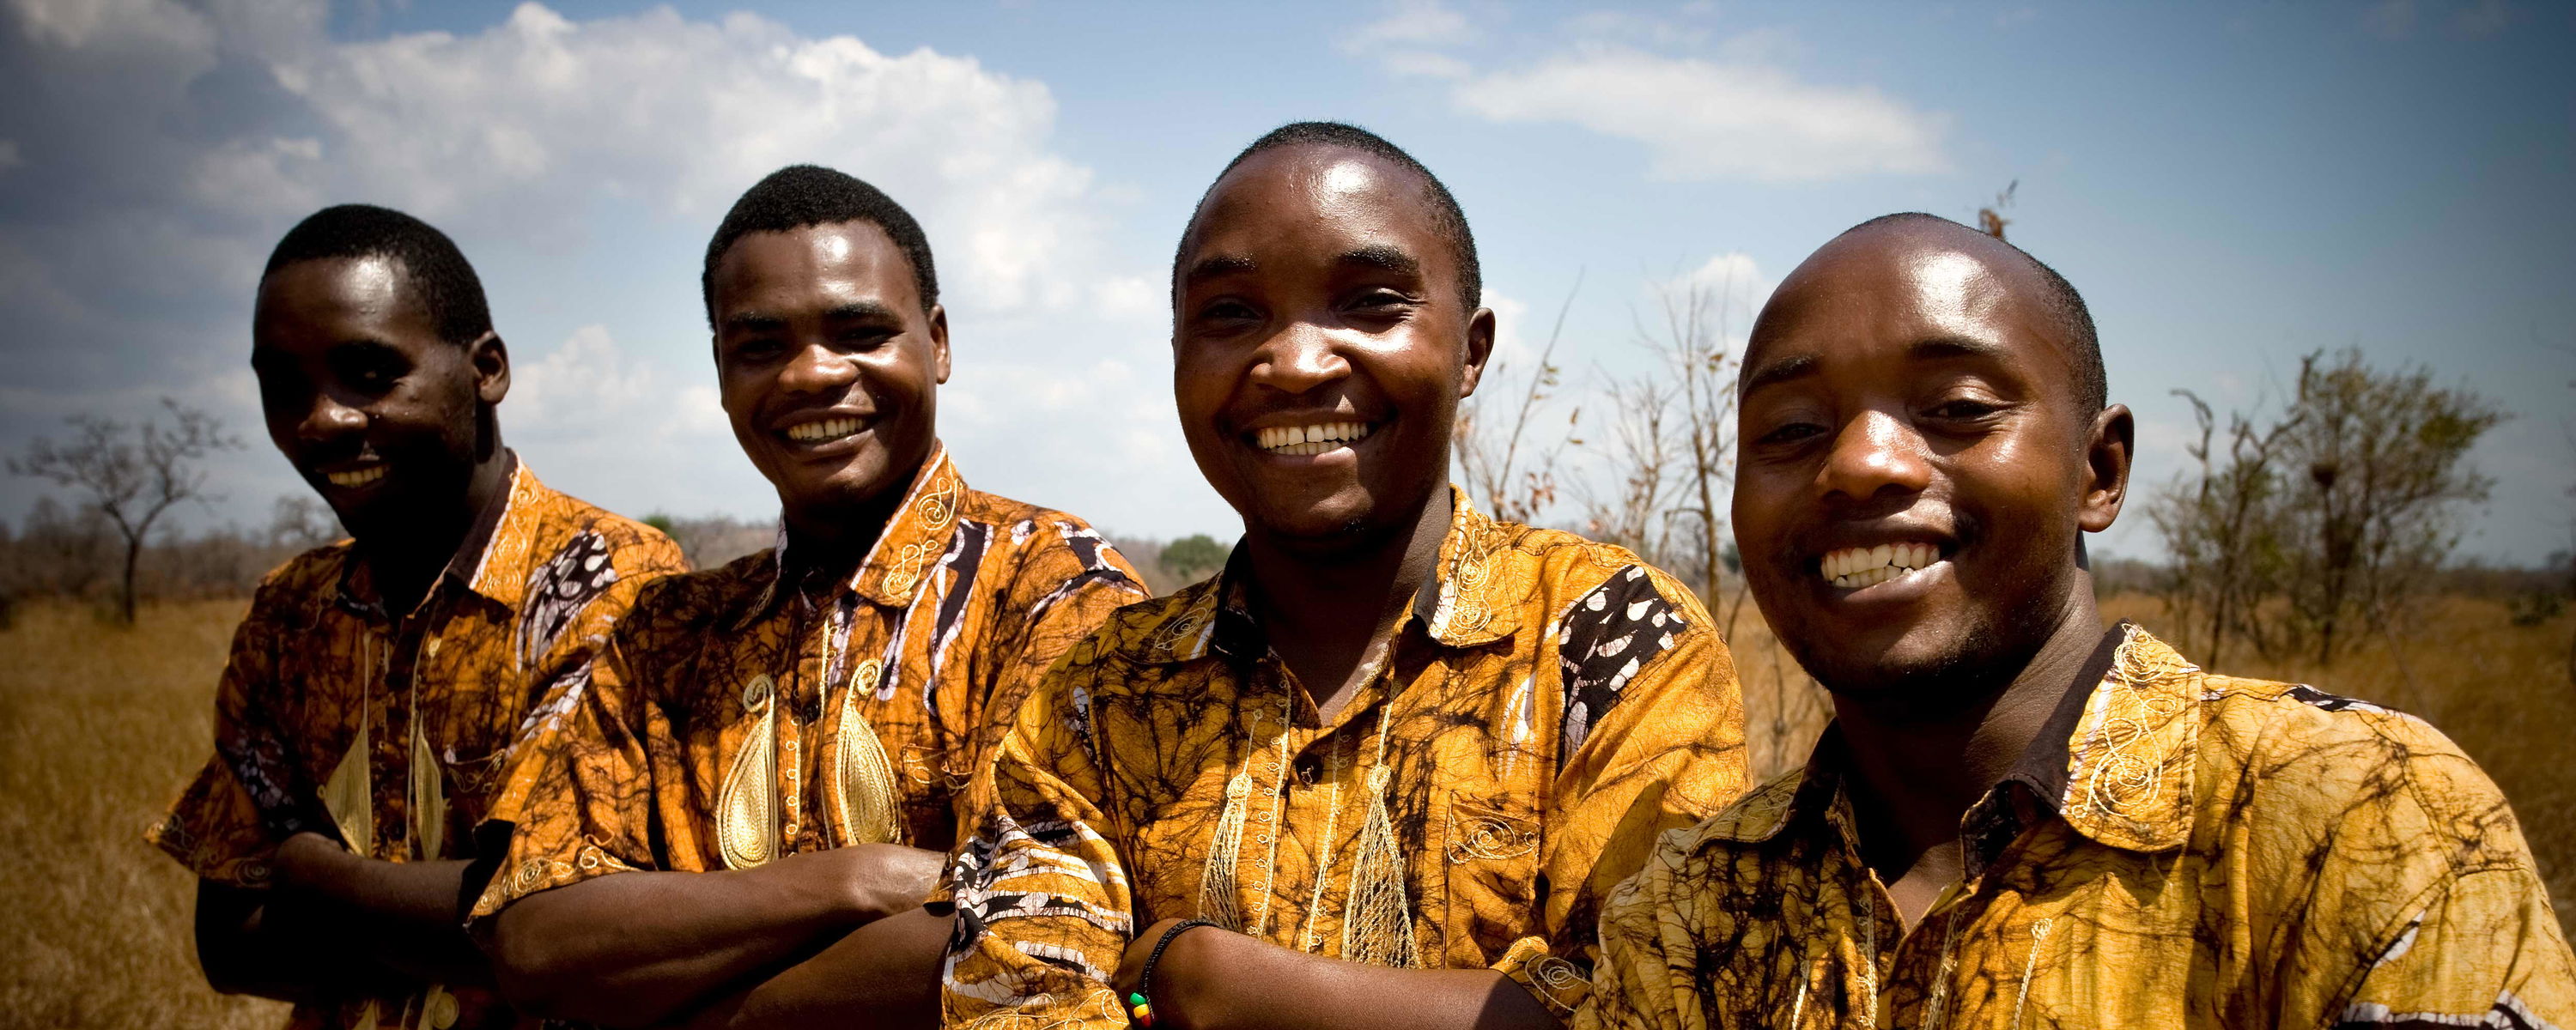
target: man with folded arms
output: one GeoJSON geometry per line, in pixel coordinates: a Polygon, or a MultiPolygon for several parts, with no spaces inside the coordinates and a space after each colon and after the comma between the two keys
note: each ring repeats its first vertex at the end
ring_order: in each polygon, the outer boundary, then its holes
{"type": "Polygon", "coordinates": [[[611,1025],[930,1022],[945,918],[918,910],[958,829],[956,808],[998,733],[1038,674],[1119,605],[1145,597],[1130,566],[1081,519],[969,488],[935,434],[936,388],[950,373],[948,330],[926,237],[905,209],[868,184],[831,170],[797,165],[763,179],[733,205],[708,246],[703,283],[723,404],[745,453],[776,488],[783,512],[779,546],[711,571],[671,579],[646,592],[610,641],[591,687],[527,769],[507,850],[471,915],[489,934],[502,984],[531,1011],[611,1025]]]}
{"type": "Polygon", "coordinates": [[[1832,696],[1836,718],[1809,762],[1698,827],[1668,835],[1642,873],[1619,888],[1600,924],[1604,966],[1579,1026],[1681,1030],[1855,1027],[2546,1027],[2576,1019],[2576,970],[2506,799],[2457,746],[2421,720],[2306,686],[2236,678],[2203,670],[2137,625],[2102,627],[2081,534],[2109,529],[2125,502],[2134,436],[2128,409],[2109,403],[2093,324],[2072,286],[2017,248],[1963,226],[1918,213],[1865,222],[1826,245],[1784,280],[1755,323],[1742,374],[1735,522],[1750,587],[1777,635],[1832,696]]]}
{"type": "Polygon", "coordinates": [[[1299,122],[1257,140],[1215,181],[1185,232],[1174,267],[1174,383],[1183,430],[1203,474],[1243,517],[1246,534],[1217,578],[1121,612],[1052,673],[1004,739],[993,775],[994,798],[941,890],[957,919],[942,980],[947,1023],[966,1026],[1369,1027],[1553,1026],[1584,994],[1592,918],[1605,891],[1642,860],[1656,832],[1699,819],[1744,787],[1740,697],[1728,652],[1708,616],[1681,585],[1622,549],[1485,517],[1446,483],[1458,404],[1475,386],[1495,337],[1465,219],[1445,188],[1401,149],[1352,126],[1299,122]]]}
{"type": "Polygon", "coordinates": [[[647,580],[686,568],[678,549],[661,533],[549,489],[500,442],[498,409],[509,388],[509,361],[473,269],[445,234],[386,208],[346,204],[312,214],[278,242],[259,283],[251,358],[271,439],[354,537],[295,557],[265,577],[236,636],[217,696],[215,754],[150,838],[200,877],[195,934],[205,973],[217,989],[294,1000],[292,1027],[513,1027],[522,1021],[491,992],[492,973],[456,918],[469,861],[479,854],[469,830],[499,804],[517,746],[587,682],[598,646],[647,580]]]}

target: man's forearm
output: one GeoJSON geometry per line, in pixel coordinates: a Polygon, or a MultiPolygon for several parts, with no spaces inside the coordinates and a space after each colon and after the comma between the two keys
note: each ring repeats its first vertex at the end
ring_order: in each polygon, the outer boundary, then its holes
{"type": "Polygon", "coordinates": [[[751,991],[720,1025],[737,1030],[785,1030],[789,1028],[862,1026],[890,1028],[935,1027],[939,1021],[939,973],[945,946],[953,925],[952,917],[917,908],[861,926],[813,957],[791,967],[751,991]]]}
{"type": "Polygon", "coordinates": [[[491,984],[488,962],[463,930],[458,909],[463,876],[470,863],[464,860],[399,863],[359,857],[317,836],[303,834],[279,849],[277,891],[282,895],[316,902],[310,931],[322,935],[315,945],[338,948],[360,947],[389,967],[426,982],[491,984]]]}
{"type": "MultiPolygon", "coordinates": [[[[1560,1024],[1533,995],[1498,972],[1480,969],[1446,970],[1394,969],[1309,955],[1211,927],[1190,930],[1173,941],[1153,975],[1150,998],[1158,1028],[1177,1030],[1531,1030],[1555,1030],[1560,1024]]],[[[1131,989],[1140,964],[1131,959],[1121,971],[1121,998],[1131,989]]],[[[1139,939],[1138,951],[1149,949],[1162,930],[1157,926],[1139,939]]]]}
{"type": "Polygon", "coordinates": [[[674,1019],[746,979],[793,962],[838,934],[919,903],[938,867],[938,854],[888,845],[867,845],[789,857],[751,870],[702,873],[625,871],[525,897],[502,911],[494,927],[493,958],[504,992],[524,1008],[539,1015],[619,1026],[643,1026],[674,1019]]]}

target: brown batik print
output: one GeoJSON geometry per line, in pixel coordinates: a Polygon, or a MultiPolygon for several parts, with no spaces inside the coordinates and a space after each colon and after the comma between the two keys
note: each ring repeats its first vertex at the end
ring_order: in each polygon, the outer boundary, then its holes
{"type": "Polygon", "coordinates": [[[1490,521],[1459,496],[1435,575],[1397,625],[1384,664],[1329,721],[1271,651],[1246,605],[1240,569],[1120,614],[1056,668],[1004,738],[977,833],[961,847],[937,898],[953,901],[959,919],[942,981],[949,1025],[1119,1027],[1127,1018],[1105,982],[1137,928],[1166,917],[1198,917],[1303,952],[1397,966],[1501,969],[1562,1014],[1586,992],[1593,916],[1607,890],[1644,860],[1656,833],[1704,817],[1745,789],[1741,699],[1728,649],[1690,592],[1625,551],[1562,533],[1490,521]]]}
{"type": "Polygon", "coordinates": [[[2451,742],[2422,720],[2303,686],[2206,674],[2141,629],[2116,627],[2096,671],[2075,683],[2051,733],[1962,820],[1967,872],[1909,931],[1857,847],[1837,734],[1829,732],[1806,769],[1774,781],[1708,822],[1667,838],[1648,865],[1615,893],[1599,925],[1605,964],[1577,1028],[1977,1028],[2564,1027],[2576,1014],[2576,970],[2514,817],[2495,785],[2451,742]]]}
{"type": "Polygon", "coordinates": [[[1046,667],[1122,605],[1148,596],[1131,566],[1082,519],[966,488],[942,446],[925,464],[869,556],[847,579],[787,583],[796,565],[777,548],[653,586],[619,628],[567,725],[524,765],[506,858],[471,912],[478,921],[530,894],[617,871],[743,869],[788,855],[877,840],[945,851],[956,837],[961,799],[1011,712],[1046,667]]]}
{"type": "MultiPolygon", "coordinates": [[[[580,692],[608,630],[649,580],[686,569],[678,547],[659,532],[547,488],[514,457],[509,490],[482,517],[417,609],[396,618],[377,601],[369,572],[347,540],[297,556],[266,576],[234,638],[217,697],[215,753],[148,839],[204,879],[242,887],[266,886],[275,847],[296,832],[320,832],[369,857],[394,861],[476,858],[471,830],[498,805],[514,755],[580,692]]],[[[293,1027],[500,1027],[517,1018],[486,991],[432,987],[403,996],[353,997],[295,1008],[293,1027]]]]}

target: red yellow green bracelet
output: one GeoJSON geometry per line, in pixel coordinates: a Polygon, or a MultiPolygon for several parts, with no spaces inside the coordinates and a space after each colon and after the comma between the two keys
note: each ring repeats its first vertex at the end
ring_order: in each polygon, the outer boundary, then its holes
{"type": "Polygon", "coordinates": [[[1129,994],[1126,1000],[1131,1020],[1137,1027],[1150,1028],[1154,1025],[1154,1015],[1147,998],[1154,970],[1165,950],[1176,937],[1184,931],[1197,927],[1208,927],[1218,925],[1204,920],[1191,919],[1179,922],[1167,929],[1157,941],[1142,967],[1136,991],[1129,994]]]}

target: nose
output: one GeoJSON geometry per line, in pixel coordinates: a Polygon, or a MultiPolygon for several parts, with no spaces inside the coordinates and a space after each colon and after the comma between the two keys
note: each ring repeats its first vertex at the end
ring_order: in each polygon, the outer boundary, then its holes
{"type": "Polygon", "coordinates": [[[1922,438],[1901,421],[1883,412],[1867,410],[1845,424],[1838,434],[1819,474],[1819,486],[1826,497],[1838,495],[1850,500],[1865,501],[1890,491],[1901,495],[1919,493],[1928,487],[1932,473],[1922,438]]]}
{"type": "Polygon", "coordinates": [[[857,363],[833,348],[819,343],[813,343],[805,346],[786,362],[779,374],[778,383],[786,390],[797,393],[820,393],[835,392],[846,387],[858,377],[857,363]]]}
{"type": "Polygon", "coordinates": [[[1347,376],[1350,369],[1349,362],[1340,352],[1330,331],[1311,322],[1298,321],[1289,324],[1263,344],[1256,356],[1250,379],[1254,384],[1294,396],[1303,394],[1347,376]]]}
{"type": "Polygon", "coordinates": [[[349,434],[363,432],[367,423],[367,414],[356,408],[340,403],[326,391],[317,391],[313,404],[296,428],[296,438],[309,443],[320,443],[349,434]]]}

